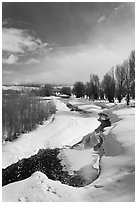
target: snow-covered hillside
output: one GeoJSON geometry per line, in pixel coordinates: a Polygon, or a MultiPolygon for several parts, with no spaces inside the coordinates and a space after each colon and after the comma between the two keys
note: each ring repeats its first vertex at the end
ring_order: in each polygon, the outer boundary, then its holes
{"type": "MultiPolygon", "coordinates": [[[[134,184],[135,178],[135,146],[134,148],[135,143],[134,139],[135,133],[135,108],[125,108],[123,109],[113,111],[121,120],[112,125],[111,127],[107,128],[104,134],[104,147],[105,153],[100,162],[101,171],[99,177],[92,183],[84,187],[77,188],[63,184],[59,181],[54,181],[50,179],[44,174],[38,171],[34,173],[31,177],[21,181],[12,183],[2,187],[3,201],[10,201],[15,202],[19,201],[26,202],[46,202],[50,201],[63,202],[96,202],[117,201],[129,202],[135,200],[135,188],[134,184]]],[[[93,131],[101,124],[97,119],[97,115],[94,114],[94,117],[85,117],[75,112],[70,112],[64,103],[54,98],[58,110],[54,118],[47,122],[36,130],[26,135],[22,135],[17,141],[6,143],[3,147],[3,168],[6,167],[22,158],[26,158],[37,153],[39,149],[46,148],[62,147],[66,145],[72,145],[79,141],[87,134],[93,131]]],[[[75,151],[64,150],[64,154],[70,162],[70,168],[75,169],[91,165],[90,158],[91,156],[91,161],[95,159],[94,156],[96,157],[90,149],[82,152],[77,156],[75,151]]],[[[93,104],[89,105],[86,104],[85,109],[89,109],[98,112],[103,110],[93,104]]],[[[89,177],[89,168],[87,168],[87,175],[84,168],[84,175],[89,177]]],[[[84,105],[78,101],[77,104],[84,109],[84,105]]]]}

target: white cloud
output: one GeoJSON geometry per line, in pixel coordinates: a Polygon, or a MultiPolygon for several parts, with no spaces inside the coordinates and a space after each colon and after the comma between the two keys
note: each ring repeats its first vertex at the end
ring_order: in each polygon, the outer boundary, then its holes
{"type": "Polygon", "coordinates": [[[32,51],[36,50],[40,43],[41,43],[40,39],[36,39],[32,36],[28,34],[26,30],[19,29],[13,28],[3,28],[2,33],[2,47],[3,51],[11,52],[16,53],[24,53],[27,49],[28,51],[32,51]],[[38,43],[39,40],[39,44],[38,43]]]}
{"type": "Polygon", "coordinates": [[[10,70],[4,70],[2,73],[2,74],[9,75],[13,72],[10,70]]]}
{"type": "Polygon", "coordinates": [[[26,62],[24,63],[27,64],[39,64],[40,62],[36,59],[32,58],[30,59],[26,62]]]}
{"type": "Polygon", "coordinates": [[[106,18],[104,14],[103,16],[102,16],[98,19],[98,23],[99,23],[103,22],[106,18]]]}
{"type": "Polygon", "coordinates": [[[11,55],[7,58],[3,58],[2,61],[3,64],[16,64],[18,59],[18,56],[12,55],[11,55]]]}
{"type": "Polygon", "coordinates": [[[40,56],[47,54],[46,53],[50,51],[50,48],[47,47],[48,43],[43,43],[40,38],[37,38],[30,34],[28,30],[24,30],[15,28],[6,28],[4,27],[2,31],[2,49],[5,56],[10,56],[8,57],[3,57],[3,64],[16,64],[18,59],[18,64],[34,64],[39,63],[39,61],[33,58],[32,59],[33,54],[37,54],[35,55],[40,56]],[[31,56],[31,57],[28,61],[24,62],[25,61],[21,62],[21,60],[20,62],[21,56],[31,56]]]}
{"type": "Polygon", "coordinates": [[[25,30],[14,28],[3,28],[2,33],[2,50],[7,52],[14,53],[22,53],[22,54],[26,52],[26,51],[33,52],[37,50],[42,51],[40,50],[44,51],[45,50],[48,43],[42,43],[42,41],[40,39],[33,36],[29,34],[27,30],[25,30]]]}

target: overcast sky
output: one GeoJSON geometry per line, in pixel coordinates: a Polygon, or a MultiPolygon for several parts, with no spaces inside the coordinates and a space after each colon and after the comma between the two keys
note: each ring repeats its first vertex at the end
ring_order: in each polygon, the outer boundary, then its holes
{"type": "Polygon", "coordinates": [[[105,73],[110,70],[112,66],[116,67],[116,64],[121,64],[130,54],[131,50],[135,49],[135,4],[131,2],[129,3],[118,3],[112,2],[108,3],[95,3],[91,2],[87,3],[69,3],[47,3],[49,2],[41,3],[10,3],[5,2],[2,6],[2,23],[3,27],[2,31],[3,77],[3,84],[14,83],[34,82],[41,83],[59,83],[70,84],[80,80],[84,82],[88,81],[91,73],[98,74],[100,79],[102,79],[105,73]]]}

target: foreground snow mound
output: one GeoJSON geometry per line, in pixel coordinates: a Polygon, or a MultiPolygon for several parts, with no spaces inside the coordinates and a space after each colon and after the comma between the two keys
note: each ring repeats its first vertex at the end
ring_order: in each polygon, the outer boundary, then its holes
{"type": "Polygon", "coordinates": [[[57,201],[55,202],[60,202],[71,201],[69,202],[76,201],[84,201],[84,200],[81,195],[82,195],[83,191],[81,188],[76,188],[62,184],[58,181],[54,181],[49,179],[46,175],[40,172],[35,172],[31,177],[22,181],[17,182],[4,187],[3,188],[3,201],[10,202],[52,202],[57,201]]]}

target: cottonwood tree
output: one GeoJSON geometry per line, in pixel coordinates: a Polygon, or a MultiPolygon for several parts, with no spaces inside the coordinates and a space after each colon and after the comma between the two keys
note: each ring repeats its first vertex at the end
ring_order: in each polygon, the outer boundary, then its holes
{"type": "Polygon", "coordinates": [[[125,70],[125,81],[126,95],[127,93],[126,97],[127,105],[129,105],[130,97],[130,88],[131,82],[130,75],[130,71],[129,60],[125,60],[124,59],[123,66],[125,70]]]}
{"type": "Polygon", "coordinates": [[[130,66],[129,70],[130,69],[129,73],[130,71],[130,91],[132,98],[135,98],[135,50],[131,51],[131,53],[129,59],[129,68],[130,66]]]}
{"type": "Polygon", "coordinates": [[[105,96],[108,100],[110,102],[114,102],[115,85],[114,72],[112,67],[111,71],[105,74],[103,79],[102,81],[102,85],[105,95],[105,96]]]}
{"type": "Polygon", "coordinates": [[[103,88],[102,83],[100,83],[99,90],[99,96],[101,100],[104,100],[104,92],[103,88]]]}
{"type": "Polygon", "coordinates": [[[118,99],[119,103],[120,103],[122,98],[124,94],[124,86],[125,78],[126,74],[124,66],[118,65],[117,65],[115,70],[115,74],[116,86],[116,95],[118,99]]]}
{"type": "Polygon", "coordinates": [[[69,96],[71,96],[71,88],[69,87],[62,87],[61,92],[61,94],[65,94],[69,96]]]}
{"type": "Polygon", "coordinates": [[[84,97],[85,93],[85,86],[83,82],[79,81],[77,82],[75,82],[73,89],[73,93],[75,94],[77,98],[84,97]]]}
{"type": "Polygon", "coordinates": [[[90,76],[90,81],[88,85],[89,93],[90,93],[89,97],[93,99],[94,101],[94,99],[98,99],[99,95],[99,86],[100,84],[98,75],[92,74],[90,76]]]}
{"type": "Polygon", "coordinates": [[[85,91],[86,97],[87,95],[90,99],[92,95],[90,84],[90,82],[87,82],[85,86],[85,91]]]}
{"type": "Polygon", "coordinates": [[[47,96],[51,96],[53,93],[53,89],[52,85],[48,84],[44,84],[46,85],[38,90],[34,91],[34,93],[38,96],[43,96],[41,97],[47,96]]]}

